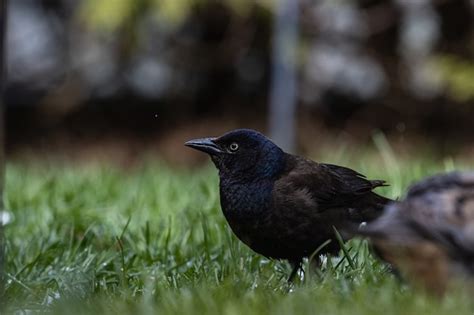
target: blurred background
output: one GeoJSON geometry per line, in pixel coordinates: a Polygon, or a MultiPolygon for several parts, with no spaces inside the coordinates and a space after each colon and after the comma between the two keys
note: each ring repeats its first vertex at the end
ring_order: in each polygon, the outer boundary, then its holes
{"type": "Polygon", "coordinates": [[[194,137],[216,135],[237,127],[256,128],[272,136],[275,141],[291,151],[310,153],[341,145],[366,146],[373,142],[374,134],[383,133],[400,152],[428,147],[433,156],[454,155],[474,156],[474,0],[299,0],[227,0],[16,0],[10,1],[8,11],[6,107],[6,154],[13,159],[59,156],[69,159],[111,158],[127,165],[132,164],[148,152],[173,163],[186,164],[202,157],[183,147],[183,142],[194,137]]]}

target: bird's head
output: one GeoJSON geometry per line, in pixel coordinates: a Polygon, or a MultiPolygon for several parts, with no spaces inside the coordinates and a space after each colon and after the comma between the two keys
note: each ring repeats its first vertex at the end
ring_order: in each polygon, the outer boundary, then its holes
{"type": "Polygon", "coordinates": [[[185,145],[192,148],[209,154],[212,160],[222,175],[230,176],[266,178],[271,178],[280,172],[283,166],[284,152],[276,145],[262,134],[256,131],[248,129],[236,129],[216,138],[204,138],[191,140],[185,143],[185,145]]]}

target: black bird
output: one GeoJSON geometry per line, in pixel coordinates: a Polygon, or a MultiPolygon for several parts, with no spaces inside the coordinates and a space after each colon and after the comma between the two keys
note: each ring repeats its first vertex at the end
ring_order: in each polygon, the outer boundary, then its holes
{"type": "Polygon", "coordinates": [[[361,174],[348,168],[329,164],[317,163],[299,156],[286,153],[261,133],[248,129],[238,129],[227,133],[217,138],[207,138],[191,140],[184,145],[209,154],[219,172],[220,182],[220,201],[223,212],[231,228],[238,238],[256,252],[271,258],[286,259],[294,266],[288,281],[293,279],[301,265],[303,258],[309,256],[321,245],[328,240],[333,240],[318,253],[336,253],[339,249],[333,229],[375,219],[389,200],[372,192],[374,188],[386,185],[383,180],[368,180],[361,174]]]}
{"type": "Polygon", "coordinates": [[[412,186],[405,197],[401,202],[387,206],[386,210],[382,216],[358,231],[358,233],[369,237],[379,255],[385,260],[393,265],[399,272],[416,285],[438,295],[444,294],[452,280],[469,279],[474,285],[474,172],[453,172],[427,178],[412,186]]]}

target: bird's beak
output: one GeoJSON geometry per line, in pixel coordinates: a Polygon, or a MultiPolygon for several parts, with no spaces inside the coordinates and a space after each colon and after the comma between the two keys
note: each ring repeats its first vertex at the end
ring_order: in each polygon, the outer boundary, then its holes
{"type": "Polygon", "coordinates": [[[200,139],[194,139],[186,142],[184,145],[203,152],[207,153],[211,155],[215,155],[223,152],[221,149],[214,141],[217,138],[204,138],[200,139]]]}

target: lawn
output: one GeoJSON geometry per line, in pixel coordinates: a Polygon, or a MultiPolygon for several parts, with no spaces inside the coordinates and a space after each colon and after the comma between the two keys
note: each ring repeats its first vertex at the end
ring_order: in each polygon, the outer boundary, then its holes
{"type": "MultiPolygon", "coordinates": [[[[11,163],[7,168],[5,202],[13,217],[6,230],[7,244],[7,273],[6,296],[9,313],[26,314],[36,310],[60,314],[351,314],[474,314],[474,304],[468,294],[459,290],[450,292],[444,300],[438,301],[402,283],[388,271],[387,266],[373,258],[366,241],[354,240],[346,244],[350,254],[352,266],[344,255],[326,260],[322,270],[306,272],[305,279],[290,287],[285,281],[290,269],[288,263],[265,259],[242,245],[231,233],[220,211],[217,184],[217,171],[209,164],[197,169],[179,169],[155,161],[147,162],[142,166],[124,170],[117,167],[93,164],[72,165],[42,161],[31,163],[11,163]]],[[[471,165],[450,159],[433,161],[427,156],[398,158],[382,141],[377,145],[382,149],[371,153],[354,155],[342,149],[316,158],[355,168],[373,178],[384,178],[392,185],[378,191],[384,195],[397,198],[412,181],[437,172],[471,165]]]]}

